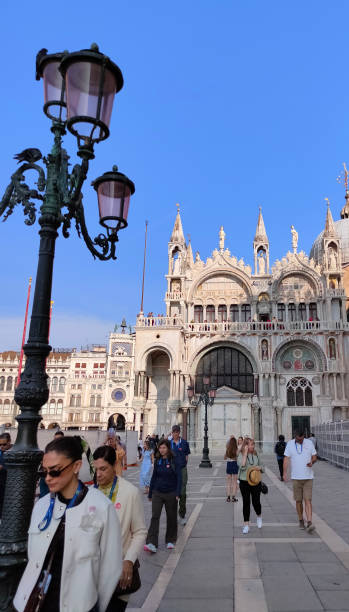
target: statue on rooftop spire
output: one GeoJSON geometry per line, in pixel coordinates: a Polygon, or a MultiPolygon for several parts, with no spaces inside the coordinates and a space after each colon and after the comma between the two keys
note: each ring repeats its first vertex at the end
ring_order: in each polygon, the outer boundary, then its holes
{"type": "Polygon", "coordinates": [[[226,234],[225,234],[223,226],[220,227],[219,236],[219,245],[220,251],[223,251],[224,249],[225,238],[226,234]]]}
{"type": "Polygon", "coordinates": [[[298,241],[298,233],[295,229],[293,225],[291,225],[292,243],[293,253],[297,253],[298,241]]]}

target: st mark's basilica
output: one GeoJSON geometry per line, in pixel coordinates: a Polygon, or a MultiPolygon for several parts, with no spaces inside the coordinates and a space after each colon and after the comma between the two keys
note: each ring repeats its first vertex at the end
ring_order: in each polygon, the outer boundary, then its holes
{"type": "MultiPolygon", "coordinates": [[[[168,246],[168,264],[165,295],[166,315],[138,313],[135,327],[128,334],[125,327],[110,334],[109,344],[78,351],[74,349],[51,353],[47,363],[50,388],[49,403],[42,408],[43,426],[67,429],[94,429],[107,426],[111,419],[121,428],[137,430],[144,436],[150,433],[167,433],[174,422],[181,422],[187,439],[200,442],[203,436],[204,408],[190,405],[186,387],[193,386],[200,393],[204,374],[217,389],[215,403],[208,410],[209,441],[212,448],[223,448],[229,435],[253,435],[256,439],[271,443],[280,432],[289,438],[299,424],[309,431],[314,424],[348,417],[349,380],[346,371],[349,355],[349,324],[347,320],[347,297],[349,293],[349,190],[339,220],[334,221],[328,204],[323,231],[316,239],[309,255],[298,249],[298,233],[291,225],[290,250],[272,265],[269,255],[269,240],[260,209],[253,243],[254,269],[229,251],[223,226],[219,231],[216,247],[205,262],[185,239],[179,207],[168,246]]],[[[0,424],[15,424],[16,407],[13,402],[13,388],[18,367],[18,354],[9,351],[0,354],[0,424]]]]}

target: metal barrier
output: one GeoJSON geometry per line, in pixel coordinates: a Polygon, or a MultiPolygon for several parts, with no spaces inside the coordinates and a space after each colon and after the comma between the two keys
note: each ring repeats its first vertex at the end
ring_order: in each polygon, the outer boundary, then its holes
{"type": "Polygon", "coordinates": [[[337,466],[349,471],[349,420],[344,421],[336,421],[324,423],[313,427],[312,430],[314,432],[317,442],[317,451],[320,458],[324,459],[337,466]]]}

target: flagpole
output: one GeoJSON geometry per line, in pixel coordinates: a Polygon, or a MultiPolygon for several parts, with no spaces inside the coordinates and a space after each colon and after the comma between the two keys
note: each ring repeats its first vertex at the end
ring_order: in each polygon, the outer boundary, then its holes
{"type": "Polygon", "coordinates": [[[146,219],[145,224],[145,238],[144,255],[143,270],[142,285],[141,304],[140,310],[140,314],[143,314],[143,310],[144,290],[145,273],[146,259],[147,239],[147,232],[148,222],[146,219]]]}
{"type": "Polygon", "coordinates": [[[30,298],[32,279],[30,276],[29,281],[26,306],[24,325],[22,339],[19,364],[18,371],[16,386],[17,387],[20,381],[22,366],[24,351],[23,347],[24,347],[26,331],[28,315],[28,311],[30,298]]]}
{"type": "MultiPolygon", "coordinates": [[[[50,303],[49,319],[48,336],[48,343],[49,341],[51,325],[52,315],[52,311],[54,303],[55,302],[51,300],[50,303]]],[[[46,357],[45,364],[45,369],[46,367],[47,359],[46,357]]]]}

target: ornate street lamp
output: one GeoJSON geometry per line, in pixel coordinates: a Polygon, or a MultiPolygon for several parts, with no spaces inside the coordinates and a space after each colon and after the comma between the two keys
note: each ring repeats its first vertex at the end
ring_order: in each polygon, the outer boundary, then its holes
{"type": "Polygon", "coordinates": [[[187,389],[187,393],[190,404],[196,407],[203,403],[205,407],[204,437],[204,444],[202,458],[199,467],[211,468],[212,464],[209,458],[208,437],[208,426],[207,411],[208,405],[213,406],[216,395],[216,388],[212,385],[210,385],[210,378],[207,376],[203,376],[203,391],[199,394],[195,394],[194,387],[190,386],[187,389]]]}
{"type": "Polygon", "coordinates": [[[45,364],[51,349],[48,343],[49,320],[55,244],[60,226],[64,237],[68,238],[72,220],[93,256],[103,260],[116,259],[115,251],[119,231],[127,226],[127,218],[131,196],[135,190],[134,184],[115,167],[92,183],[97,193],[101,226],[107,230],[92,240],[87,230],[82,199],[82,187],[86,179],[90,160],[94,158],[94,144],[108,137],[111,114],[115,94],[124,86],[121,70],[106,56],[101,53],[95,44],[90,49],[74,53],[47,54],[46,48],[38,53],[36,63],[36,79],[44,78],[44,112],[52,121],[51,130],[55,136],[51,152],[44,158],[38,148],[26,149],[15,157],[20,165],[13,175],[0,203],[0,216],[5,213],[4,221],[10,216],[18,204],[22,204],[27,226],[36,221],[36,201],[41,202],[39,222],[40,248],[31,321],[28,341],[24,348],[26,364],[15,392],[15,400],[20,409],[17,438],[12,449],[6,453],[7,480],[0,532],[0,608],[2,612],[12,610],[11,603],[26,562],[27,531],[33,506],[38,467],[42,456],[37,444],[37,427],[41,420],[40,409],[47,402],[49,394],[45,364]],[[67,129],[77,137],[78,152],[81,162],[68,171],[69,156],[62,146],[62,139],[67,129]],[[31,188],[26,184],[24,175],[29,170],[38,173],[36,188],[31,188]],[[46,170],[37,163],[42,159],[46,170]]]}

